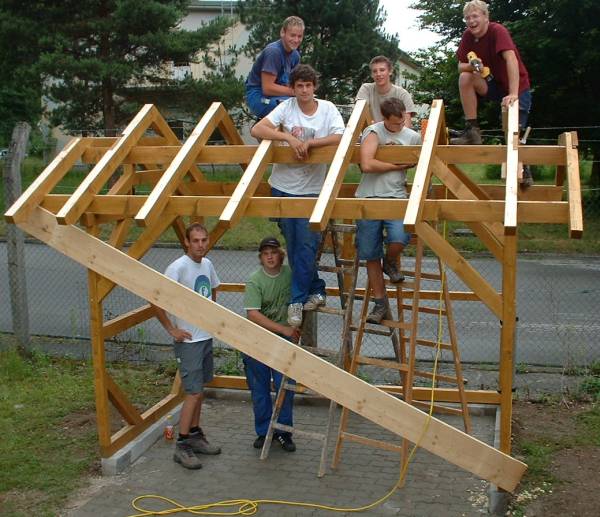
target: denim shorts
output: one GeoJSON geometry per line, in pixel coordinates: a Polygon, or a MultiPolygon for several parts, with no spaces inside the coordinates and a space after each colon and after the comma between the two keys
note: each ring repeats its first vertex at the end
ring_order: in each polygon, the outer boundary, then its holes
{"type": "Polygon", "coordinates": [[[213,339],[194,342],[176,342],[174,345],[174,350],[179,369],[183,387],[186,394],[195,394],[202,393],[204,385],[212,381],[214,369],[213,362],[213,339]]]}
{"type": "Polygon", "coordinates": [[[357,220],[356,246],[358,251],[358,256],[360,260],[375,260],[383,258],[384,254],[383,246],[384,240],[384,229],[385,231],[385,244],[400,243],[404,246],[408,245],[412,236],[404,231],[403,220],[396,219],[390,220],[357,220]]]}
{"type": "MultiPolygon", "coordinates": [[[[531,92],[529,89],[519,93],[519,127],[522,129],[527,126],[528,119],[532,104],[532,97],[531,92]]],[[[483,97],[478,97],[486,101],[491,101],[500,102],[507,94],[498,84],[495,80],[488,81],[488,89],[487,94],[483,97]]]]}

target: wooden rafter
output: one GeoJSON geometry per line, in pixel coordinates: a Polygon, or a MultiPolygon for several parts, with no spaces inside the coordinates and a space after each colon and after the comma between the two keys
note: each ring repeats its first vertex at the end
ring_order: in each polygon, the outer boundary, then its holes
{"type": "Polygon", "coordinates": [[[569,233],[571,238],[581,238],[583,233],[583,218],[581,192],[579,169],[579,160],[577,150],[577,138],[571,132],[561,134],[559,142],[565,146],[566,162],[566,170],[568,182],[569,225],[569,233]]]}
{"type": "Polygon", "coordinates": [[[505,193],[506,197],[505,210],[504,230],[506,235],[513,235],[516,233],[517,221],[517,208],[519,160],[519,122],[518,99],[508,109],[508,125],[506,137],[507,141],[506,152],[506,186],[505,193]]]}

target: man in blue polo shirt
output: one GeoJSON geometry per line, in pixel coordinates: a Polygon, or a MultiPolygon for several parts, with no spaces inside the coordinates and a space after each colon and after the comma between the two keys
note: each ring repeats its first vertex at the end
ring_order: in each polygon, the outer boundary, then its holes
{"type": "Polygon", "coordinates": [[[300,55],[297,49],[302,41],[305,27],[302,18],[291,16],[284,20],[280,33],[280,39],[267,45],[258,56],[246,80],[246,101],[252,113],[260,119],[267,115],[281,102],[294,95],[289,83],[289,78],[291,71],[300,61],[300,55]]]}

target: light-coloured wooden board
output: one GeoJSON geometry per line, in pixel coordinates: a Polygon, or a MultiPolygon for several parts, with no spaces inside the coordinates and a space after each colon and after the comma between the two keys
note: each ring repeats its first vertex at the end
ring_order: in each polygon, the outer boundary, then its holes
{"type": "Polygon", "coordinates": [[[148,304],[127,312],[103,323],[103,338],[106,340],[118,334],[155,316],[155,312],[151,305],[148,304]]]}
{"type": "Polygon", "coordinates": [[[223,341],[305,385],[381,426],[414,442],[419,441],[423,448],[509,491],[514,490],[525,470],[526,465],[484,443],[461,432],[405,403],[315,356],[295,345],[166,277],[73,226],[59,226],[52,214],[40,208],[35,208],[28,221],[19,224],[22,229],[88,268],[185,320],[204,329],[223,341]]]}
{"type": "Polygon", "coordinates": [[[133,425],[142,423],[142,418],[140,414],[130,401],[126,395],[114,381],[107,371],[105,374],[105,380],[108,391],[108,396],[110,401],[123,417],[128,424],[133,425]]]}
{"type": "Polygon", "coordinates": [[[359,136],[360,132],[366,121],[366,112],[367,104],[365,100],[358,100],[356,103],[328,171],[316,204],[309,218],[309,225],[313,231],[324,231],[329,221],[335,200],[338,196],[339,190],[350,161],[352,153],[352,148],[359,136]]]}
{"type": "Polygon", "coordinates": [[[570,132],[561,135],[561,142],[564,142],[566,158],[566,172],[568,180],[569,227],[569,234],[571,238],[581,238],[583,233],[583,217],[581,191],[579,168],[579,160],[577,148],[577,140],[576,133],[570,132]]]}
{"type": "Polygon", "coordinates": [[[513,235],[516,233],[517,221],[518,176],[519,160],[519,124],[518,99],[508,108],[508,116],[506,158],[506,173],[505,206],[504,229],[505,235],[513,235]]]}

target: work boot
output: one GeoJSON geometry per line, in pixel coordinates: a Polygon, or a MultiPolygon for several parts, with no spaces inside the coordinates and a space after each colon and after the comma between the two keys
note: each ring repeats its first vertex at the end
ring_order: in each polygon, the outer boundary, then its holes
{"type": "Polygon", "coordinates": [[[194,453],[197,453],[209,455],[216,455],[221,453],[221,448],[218,446],[210,444],[207,440],[201,428],[196,433],[190,433],[189,437],[187,440],[188,444],[191,446],[194,453]]]}
{"type": "Polygon", "coordinates": [[[523,168],[522,175],[522,179],[520,184],[521,188],[525,190],[534,184],[534,182],[531,170],[529,165],[524,165],[523,168]]]}
{"type": "Polygon", "coordinates": [[[326,295],[318,293],[313,293],[315,294],[310,295],[307,301],[303,307],[305,311],[311,311],[316,310],[320,306],[324,306],[326,302],[326,295]]]}
{"type": "Polygon", "coordinates": [[[303,307],[303,303],[293,303],[288,306],[288,325],[295,327],[300,327],[302,323],[303,313],[302,315],[303,307]]]}
{"type": "Polygon", "coordinates": [[[262,435],[257,436],[257,437],[253,443],[253,447],[256,449],[262,449],[263,446],[265,442],[266,436],[262,435]]]}
{"type": "Polygon", "coordinates": [[[464,129],[459,136],[450,139],[450,143],[453,145],[478,145],[482,144],[481,132],[479,127],[468,125],[464,129]]]}
{"type": "Polygon", "coordinates": [[[368,323],[379,324],[385,317],[387,313],[387,309],[384,303],[375,303],[372,310],[368,315],[366,320],[368,323]]]}
{"type": "Polygon", "coordinates": [[[387,260],[387,258],[384,258],[383,263],[383,271],[389,278],[392,283],[396,284],[404,281],[404,277],[400,271],[399,271],[396,263],[387,260]]]}
{"type": "Polygon", "coordinates": [[[291,435],[288,433],[284,433],[282,434],[278,434],[274,435],[273,440],[279,442],[283,450],[287,452],[293,452],[296,450],[296,446],[292,439],[291,435]]]}
{"type": "Polygon", "coordinates": [[[194,470],[202,468],[200,461],[194,452],[191,445],[189,444],[187,439],[185,440],[179,440],[176,442],[174,455],[173,458],[175,462],[181,464],[185,468],[194,470]]]}

